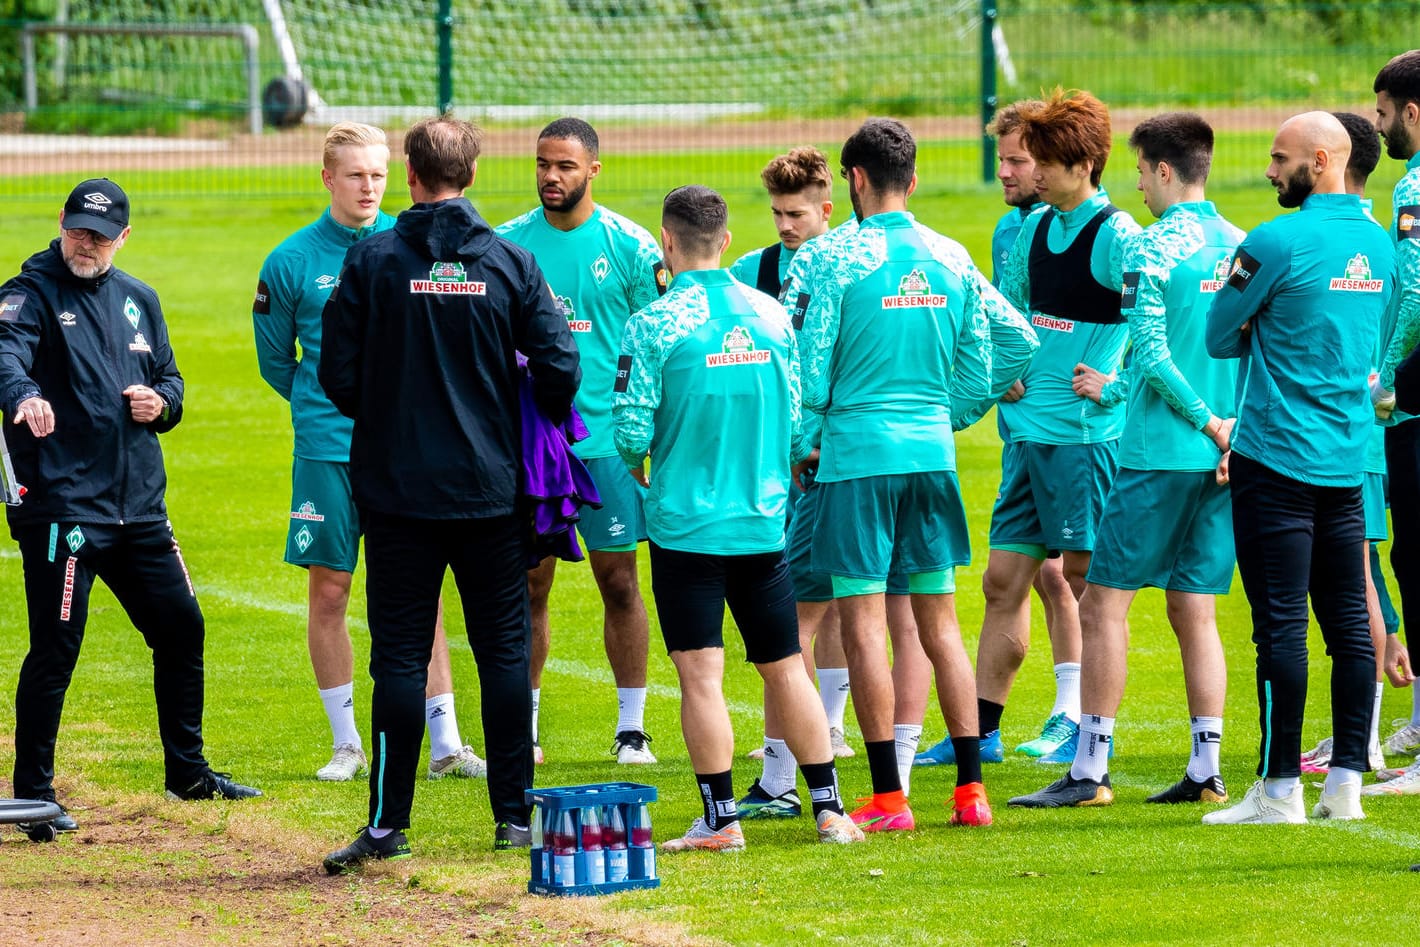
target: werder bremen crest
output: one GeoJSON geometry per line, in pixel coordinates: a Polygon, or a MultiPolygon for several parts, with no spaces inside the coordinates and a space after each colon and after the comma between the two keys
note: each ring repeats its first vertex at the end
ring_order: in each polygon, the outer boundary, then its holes
{"type": "Polygon", "coordinates": [[[141,311],[137,305],[130,297],[126,297],[123,309],[123,313],[134,329],[138,328],[141,316],[141,311]]]}

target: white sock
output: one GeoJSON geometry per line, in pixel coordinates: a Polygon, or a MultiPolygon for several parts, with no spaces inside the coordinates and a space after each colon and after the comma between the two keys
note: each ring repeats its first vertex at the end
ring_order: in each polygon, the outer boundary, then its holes
{"type": "Polygon", "coordinates": [[[1335,795],[1343,786],[1352,785],[1360,786],[1362,780],[1362,774],[1358,771],[1332,766],[1327,773],[1323,791],[1326,795],[1335,795]]]}
{"type": "Polygon", "coordinates": [[[432,760],[438,760],[457,753],[463,746],[458,730],[453,693],[445,693],[426,699],[425,706],[426,723],[430,734],[430,755],[432,760]]]}
{"type": "Polygon", "coordinates": [[[1087,779],[1100,783],[1108,771],[1109,754],[1116,718],[1096,715],[1083,715],[1080,722],[1080,731],[1075,758],[1070,769],[1070,775],[1076,779],[1087,779]]]}
{"type": "Polygon", "coordinates": [[[616,732],[635,731],[644,732],[644,713],[646,697],[646,688],[621,688],[617,687],[618,707],[618,720],[616,732]]]}
{"type": "Polygon", "coordinates": [[[1057,690],[1054,704],[1050,716],[1063,713],[1073,722],[1079,723],[1081,717],[1080,700],[1080,663],[1061,663],[1054,666],[1057,690]]]}
{"type": "Polygon", "coordinates": [[[535,744],[539,742],[539,720],[540,698],[540,688],[534,688],[530,690],[532,712],[531,721],[532,739],[535,744]]]}
{"type": "Polygon", "coordinates": [[[904,796],[910,795],[910,777],[914,758],[918,750],[922,729],[921,725],[894,724],[894,736],[896,757],[902,789],[904,796]]]}
{"type": "Polygon", "coordinates": [[[353,697],[353,682],[318,691],[331,728],[333,739],[333,746],[351,745],[357,748],[362,748],[362,742],[355,723],[353,697]]]}
{"type": "Polygon", "coordinates": [[[1412,715],[1410,723],[1416,726],[1420,726],[1420,687],[1416,687],[1412,685],[1412,715]]]}
{"type": "Polygon", "coordinates": [[[777,797],[795,788],[797,763],[794,756],[783,739],[773,739],[766,736],[764,744],[763,774],[760,780],[761,787],[771,796],[777,797]]]}
{"type": "Polygon", "coordinates": [[[1382,710],[1382,701],[1385,688],[1384,682],[1378,681],[1375,686],[1375,693],[1371,723],[1370,741],[1368,747],[1372,754],[1379,755],[1380,747],[1380,718],[1382,710]]]}
{"type": "Polygon", "coordinates": [[[1264,778],[1264,790],[1267,797],[1273,800],[1279,800],[1289,798],[1293,792],[1299,788],[1300,778],[1295,776],[1294,777],[1264,778]]]}
{"type": "Polygon", "coordinates": [[[849,670],[845,667],[840,668],[820,668],[816,670],[821,700],[824,707],[830,729],[843,730],[846,705],[850,694],[849,670]]]}
{"type": "Polygon", "coordinates": [[[1197,782],[1202,782],[1215,775],[1220,775],[1220,748],[1223,721],[1221,717],[1193,716],[1190,721],[1192,748],[1186,771],[1187,777],[1197,782]]]}

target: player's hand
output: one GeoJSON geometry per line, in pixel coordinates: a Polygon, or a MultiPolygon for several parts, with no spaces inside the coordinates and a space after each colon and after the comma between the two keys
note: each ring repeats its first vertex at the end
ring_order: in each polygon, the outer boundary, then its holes
{"type": "Polygon", "coordinates": [[[1214,443],[1221,452],[1227,452],[1230,448],[1230,439],[1237,418],[1220,418],[1213,415],[1203,431],[1214,443]]]}
{"type": "Polygon", "coordinates": [[[1216,482],[1220,485],[1225,485],[1229,483],[1229,463],[1231,451],[1225,450],[1216,469],[1215,474],[1216,482]]]}
{"type": "Polygon", "coordinates": [[[649,488],[649,479],[643,462],[643,465],[629,469],[630,474],[635,481],[644,488],[649,488]]]}
{"type": "Polygon", "coordinates": [[[31,433],[36,437],[45,437],[53,432],[55,424],[54,414],[50,403],[37,396],[20,401],[13,419],[14,424],[26,423],[31,433]]]}
{"type": "Polygon", "coordinates": [[[1022,381],[1018,379],[1012,384],[1000,398],[1001,402],[1012,403],[1018,401],[1024,396],[1026,390],[1022,381]]]}
{"type": "Polygon", "coordinates": [[[1384,661],[1385,674],[1393,686],[1399,688],[1410,686],[1415,682],[1415,675],[1411,666],[1407,647],[1401,645],[1398,634],[1386,634],[1384,661]]]}
{"type": "Polygon", "coordinates": [[[1075,394],[1098,403],[1101,399],[1103,387],[1115,378],[1114,372],[1106,375],[1083,363],[1078,363],[1074,369],[1074,375],[1072,379],[1072,388],[1075,394]]]}
{"type": "Polygon", "coordinates": [[[821,452],[816,447],[808,456],[791,467],[792,480],[801,492],[807,492],[811,484],[809,479],[816,471],[819,463],[821,452]]]}
{"type": "Polygon", "coordinates": [[[132,385],[122,391],[123,396],[129,399],[130,413],[135,422],[141,424],[151,423],[159,418],[167,407],[166,403],[158,393],[149,387],[140,385],[132,385]]]}
{"type": "Polygon", "coordinates": [[[1378,376],[1373,376],[1370,385],[1371,398],[1376,416],[1379,420],[1388,420],[1392,417],[1396,404],[1394,391],[1381,386],[1378,376]]]}

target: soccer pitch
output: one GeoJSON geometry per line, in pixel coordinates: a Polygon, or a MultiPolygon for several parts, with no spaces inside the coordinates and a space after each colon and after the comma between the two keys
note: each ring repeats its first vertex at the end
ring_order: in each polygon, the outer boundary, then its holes
{"type": "MultiPolygon", "coordinates": [[[[731,857],[700,853],[659,858],[662,888],[569,904],[526,897],[527,859],[495,856],[483,782],[419,783],[410,838],[417,858],[346,880],[318,875],[319,855],[348,841],[365,817],[366,785],[316,783],[312,773],[329,757],[328,733],[305,650],[303,573],[280,562],[288,511],[291,436],[287,408],[257,375],[249,313],[257,270],[268,250],[326,206],[314,161],[309,200],[144,201],[163,172],[115,176],[134,198],[134,231],[117,264],[158,289],[187,386],[185,421],[164,438],[170,513],[208,620],[206,741],[211,764],[267,791],[263,800],[195,806],[161,802],[162,772],[146,649],[108,592],[96,587],[85,650],[69,694],[58,754],[58,787],[85,829],[53,846],[32,846],[13,833],[0,834],[0,943],[51,929],[29,910],[41,901],[92,914],[90,930],[125,929],[136,909],[156,942],[300,943],[312,917],[349,920],[327,942],[466,943],[465,933],[500,942],[949,943],[1274,943],[1328,937],[1347,942],[1392,942],[1420,877],[1405,870],[1420,859],[1416,798],[1366,798],[1367,822],[1286,827],[1201,827],[1202,806],[1144,806],[1143,797],[1178,780],[1190,745],[1178,653],[1158,592],[1141,593],[1132,613],[1131,677],[1116,732],[1115,805],[1105,810],[1023,811],[1004,804],[1057,778],[1060,768],[1013,758],[984,770],[997,824],[982,831],[949,828],[952,768],[916,769],[911,785],[919,829],[845,847],[815,845],[811,820],[745,824],[748,851],[731,857]],[[258,931],[209,887],[215,873],[264,893],[268,908],[291,921],[258,931]],[[443,911],[454,896],[468,913],[458,929],[396,930],[380,906],[396,901],[443,911]],[[259,854],[262,870],[190,853],[176,858],[153,846],[153,836],[194,836],[259,854]],[[143,823],[127,851],[83,845],[87,826],[143,823]],[[129,875],[157,879],[137,893],[122,883],[129,875]]],[[[657,841],[678,835],[701,810],[679,729],[674,671],[659,642],[644,554],[641,585],[653,614],[648,723],[659,765],[621,769],[608,754],[617,704],[602,648],[600,603],[587,566],[562,564],[552,600],[553,644],[542,696],[540,787],[628,779],[656,784],[661,800],[652,807],[657,841]]],[[[757,172],[778,149],[605,157],[597,199],[656,231],[660,197],[678,183],[705,183],[727,191],[734,256],[775,239],[757,172]]],[[[981,264],[1002,206],[997,188],[973,183],[980,159],[968,143],[924,143],[914,212],[928,224],[962,241],[981,264]]],[[[1222,772],[1235,798],[1252,782],[1259,736],[1248,609],[1238,582],[1218,611],[1230,674],[1222,772]]],[[[990,417],[959,437],[959,466],[977,560],[959,572],[957,606],[971,655],[980,629],[986,530],[999,471],[999,443],[990,417]]],[[[1221,134],[1212,195],[1224,215],[1246,228],[1279,212],[1264,177],[1269,134],[1221,134]]],[[[0,554],[0,771],[6,787],[13,759],[14,686],[27,641],[19,556],[11,540],[0,554]]],[[[736,791],[743,794],[760,769],[742,755],[761,739],[759,682],[727,622],[727,696],[737,736],[736,791]]],[[[51,198],[9,205],[0,239],[5,276],[55,235],[57,213],[74,178],[36,180],[51,198]]],[[[1002,723],[1008,747],[1036,735],[1054,696],[1048,645],[1037,606],[1034,643],[1002,723]]],[[[472,199],[492,224],[534,204],[532,156],[482,161],[472,199]]],[[[463,636],[462,610],[450,584],[445,604],[461,727],[466,741],[482,751],[476,671],[463,636]]],[[[349,611],[356,650],[357,719],[368,734],[369,683],[362,570],[349,611]]],[[[1305,744],[1329,733],[1328,662],[1315,632],[1305,744]]],[[[1105,179],[1116,204],[1148,223],[1127,150],[1119,140],[1105,179]]],[[[868,769],[850,711],[849,740],[861,753],[838,768],[845,799],[868,793],[868,769]]],[[[1400,164],[1385,158],[1370,188],[1383,222],[1400,164]]],[[[1410,692],[1387,689],[1381,727],[1410,710],[1410,692]]],[[[393,168],[385,209],[408,206],[401,169],[393,168]]],[[[935,703],[927,711],[924,747],[943,735],[935,703]]],[[[841,185],[835,224],[849,212],[841,185]]]]}

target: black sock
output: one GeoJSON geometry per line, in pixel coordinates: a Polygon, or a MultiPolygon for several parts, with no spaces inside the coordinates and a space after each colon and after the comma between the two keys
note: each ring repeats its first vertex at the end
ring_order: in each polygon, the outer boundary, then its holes
{"type": "Polygon", "coordinates": [[[895,743],[894,738],[883,741],[865,741],[865,749],[869,763],[872,787],[875,794],[892,792],[901,790],[900,774],[898,770],[895,743]]]}
{"type": "Polygon", "coordinates": [[[844,814],[839,791],[835,765],[833,760],[817,764],[800,764],[800,769],[807,784],[815,817],[822,811],[827,810],[839,814],[844,814]]]}
{"type": "Polygon", "coordinates": [[[721,773],[709,774],[696,774],[696,779],[702,798],[705,822],[711,830],[716,830],[737,820],[737,806],[734,796],[731,771],[727,770],[721,773]]]}
{"type": "Polygon", "coordinates": [[[978,705],[979,728],[983,737],[995,731],[1000,729],[1000,721],[1004,711],[1004,706],[978,697],[977,701],[978,705]]]}
{"type": "Polygon", "coordinates": [[[982,782],[982,775],[980,757],[980,740],[974,737],[966,737],[951,739],[957,761],[957,778],[956,785],[960,786],[982,782]]]}

